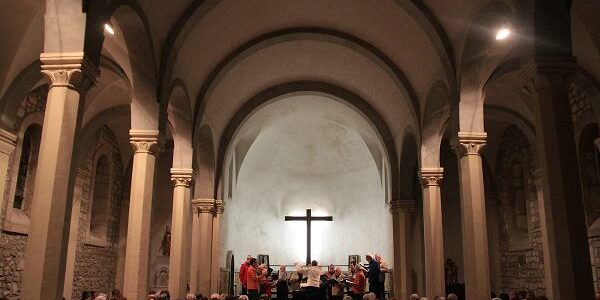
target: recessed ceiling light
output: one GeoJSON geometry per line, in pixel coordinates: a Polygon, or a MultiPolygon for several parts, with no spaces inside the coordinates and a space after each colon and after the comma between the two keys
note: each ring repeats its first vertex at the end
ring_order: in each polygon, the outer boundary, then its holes
{"type": "Polygon", "coordinates": [[[115,33],[113,28],[112,27],[109,23],[105,23],[104,26],[105,32],[106,30],[109,34],[114,35],[114,33],[115,33]]]}
{"type": "Polygon", "coordinates": [[[503,27],[498,30],[496,34],[496,40],[503,40],[507,39],[510,36],[511,32],[509,28],[503,27]]]}

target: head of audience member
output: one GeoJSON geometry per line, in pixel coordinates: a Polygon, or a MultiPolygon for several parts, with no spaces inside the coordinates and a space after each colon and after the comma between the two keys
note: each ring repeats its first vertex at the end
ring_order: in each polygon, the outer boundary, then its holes
{"type": "Polygon", "coordinates": [[[501,293],[499,296],[500,299],[503,300],[510,300],[509,295],[506,293],[501,293]]]}
{"type": "Polygon", "coordinates": [[[185,300],[195,300],[196,298],[194,294],[189,293],[185,295],[185,300]]]}
{"type": "Polygon", "coordinates": [[[152,289],[153,290],[150,290],[147,296],[147,298],[148,300],[157,299],[158,295],[157,291],[152,289]]]}
{"type": "Polygon", "coordinates": [[[318,266],[318,261],[316,260],[312,260],[311,265],[312,266],[318,266]]]}
{"type": "Polygon", "coordinates": [[[458,300],[458,296],[456,294],[452,293],[451,293],[447,295],[446,299],[449,300],[458,300]]]}
{"type": "Polygon", "coordinates": [[[420,298],[421,297],[417,294],[412,294],[411,296],[410,294],[409,300],[419,300],[420,298]]]}
{"type": "Polygon", "coordinates": [[[353,298],[351,296],[347,295],[346,294],[343,298],[343,300],[353,300],[353,298]]]}
{"type": "Polygon", "coordinates": [[[447,299],[443,296],[438,296],[440,295],[434,297],[436,298],[433,299],[438,300],[445,300],[447,299]]]}
{"type": "Polygon", "coordinates": [[[247,295],[240,295],[238,298],[238,300],[249,300],[249,299],[247,295]]]}
{"type": "Polygon", "coordinates": [[[88,291],[83,291],[82,293],[81,300],[87,300],[91,299],[91,293],[88,291]]]}
{"type": "Polygon", "coordinates": [[[532,291],[528,291],[525,298],[523,299],[530,300],[535,300],[536,296],[535,298],[535,293],[532,291]]]}
{"type": "Polygon", "coordinates": [[[220,300],[220,295],[216,293],[214,293],[210,295],[210,300],[220,300]]]}
{"type": "Polygon", "coordinates": [[[203,294],[199,293],[198,292],[195,296],[195,299],[198,300],[202,300],[203,298],[203,294]]]}
{"type": "Polygon", "coordinates": [[[376,295],[373,293],[368,293],[364,295],[363,296],[363,300],[376,300],[376,295]]]}
{"type": "Polygon", "coordinates": [[[158,295],[157,300],[170,300],[170,295],[168,291],[162,290],[164,291],[161,291],[158,295]]]}
{"type": "Polygon", "coordinates": [[[259,267],[258,266],[258,262],[256,258],[251,258],[249,261],[249,265],[255,268],[259,267]]]}
{"type": "Polygon", "coordinates": [[[120,290],[118,289],[116,289],[111,292],[111,298],[114,299],[122,299],[122,294],[120,290]]]}
{"type": "Polygon", "coordinates": [[[107,295],[103,293],[98,293],[94,299],[95,300],[107,300],[107,295]]]}
{"type": "Polygon", "coordinates": [[[511,291],[509,294],[509,300],[519,300],[521,299],[516,291],[511,291]]]}

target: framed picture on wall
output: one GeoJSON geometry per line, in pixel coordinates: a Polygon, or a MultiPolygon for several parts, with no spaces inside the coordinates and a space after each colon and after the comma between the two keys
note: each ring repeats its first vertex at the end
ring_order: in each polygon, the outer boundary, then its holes
{"type": "Polygon", "coordinates": [[[361,259],[360,255],[349,255],[348,258],[348,264],[349,266],[353,264],[359,264],[361,260],[361,259]]]}
{"type": "Polygon", "coordinates": [[[259,264],[266,264],[268,268],[270,267],[269,260],[269,255],[263,254],[259,254],[257,258],[259,264]]]}

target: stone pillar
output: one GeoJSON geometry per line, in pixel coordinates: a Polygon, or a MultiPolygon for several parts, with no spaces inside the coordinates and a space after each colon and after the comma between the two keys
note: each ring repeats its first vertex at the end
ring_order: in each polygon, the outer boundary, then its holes
{"type": "Polygon", "coordinates": [[[552,279],[554,276],[552,273],[552,268],[548,267],[551,265],[549,244],[548,235],[546,228],[547,225],[545,213],[546,208],[543,199],[542,176],[541,170],[534,170],[533,173],[533,178],[536,191],[536,195],[538,202],[538,207],[540,222],[542,247],[543,252],[544,274],[544,282],[546,289],[545,296],[551,300],[555,299],[553,294],[552,283],[552,279]]]}
{"type": "Polygon", "coordinates": [[[187,268],[186,264],[187,260],[187,248],[189,245],[186,233],[191,212],[190,199],[190,183],[192,179],[192,169],[181,169],[171,168],[171,180],[174,184],[173,193],[173,203],[171,233],[171,247],[169,263],[169,290],[172,296],[176,298],[184,298],[187,290],[187,268]]]}
{"type": "Polygon", "coordinates": [[[16,146],[16,141],[17,137],[13,134],[0,128],[0,217],[2,214],[2,208],[4,208],[4,199],[6,184],[8,177],[8,167],[10,158],[14,151],[16,146]]]}
{"type": "Polygon", "coordinates": [[[192,199],[192,206],[193,217],[192,224],[192,250],[190,280],[190,292],[195,293],[201,293],[208,296],[211,292],[210,273],[211,264],[212,234],[212,228],[214,208],[214,199],[192,199]]]}
{"type": "Polygon", "coordinates": [[[83,190],[86,179],[89,179],[89,170],[78,169],[78,175],[75,182],[75,187],[72,205],[71,219],[67,252],[67,258],[63,294],[66,299],[72,299],[75,260],[80,227],[81,209],[81,200],[83,196],[83,190]]]}
{"type": "Polygon", "coordinates": [[[124,191],[122,191],[121,197],[121,202],[119,228],[119,239],[117,247],[117,267],[115,281],[115,285],[118,290],[123,291],[124,284],[125,262],[126,251],[127,241],[127,230],[128,226],[130,190],[128,189],[124,191]]]}
{"type": "Polygon", "coordinates": [[[86,91],[94,76],[95,67],[81,53],[42,53],[40,57],[42,73],[50,80],[50,88],[48,93],[36,174],[31,211],[31,220],[26,253],[25,268],[22,280],[22,299],[62,299],[63,293],[71,209],[75,172],[71,172],[73,148],[81,120],[80,93],[86,91]]]}
{"type": "Polygon", "coordinates": [[[410,252],[410,243],[414,242],[409,239],[412,235],[412,231],[411,226],[413,219],[417,212],[415,200],[398,200],[390,202],[390,213],[392,214],[393,230],[394,263],[393,268],[393,296],[402,299],[407,299],[410,294],[416,292],[414,289],[417,284],[412,282],[411,266],[413,257],[410,252]]]}
{"type": "Polygon", "coordinates": [[[500,291],[502,285],[501,282],[501,275],[500,252],[498,221],[499,219],[499,208],[498,197],[496,193],[488,193],[486,195],[486,204],[488,237],[490,276],[491,290],[496,292],[500,291]]]}
{"type": "Polygon", "coordinates": [[[488,299],[491,293],[490,284],[487,227],[486,217],[485,198],[481,152],[486,143],[487,133],[458,132],[458,139],[453,141],[453,145],[457,153],[459,161],[459,181],[460,185],[463,240],[464,274],[466,299],[488,299]]]}
{"type": "Polygon", "coordinates": [[[528,69],[530,78],[528,87],[534,96],[536,111],[536,127],[537,147],[541,170],[541,182],[543,197],[539,203],[543,204],[545,223],[544,231],[547,233],[549,262],[545,267],[551,268],[551,283],[547,288],[555,299],[594,299],[594,291],[583,201],[573,126],[570,111],[570,105],[566,80],[570,72],[578,72],[571,60],[546,62],[532,62],[528,69]]]}
{"type": "Polygon", "coordinates": [[[426,282],[425,295],[431,299],[439,295],[445,295],[445,280],[443,230],[441,200],[440,183],[443,178],[443,168],[422,168],[420,172],[420,176],[423,189],[423,213],[424,235],[425,269],[426,282]]]}
{"type": "Polygon", "coordinates": [[[145,299],[148,291],[148,275],[150,228],[154,182],[154,172],[156,160],[155,156],[157,148],[158,130],[150,130],[133,129],[129,130],[130,142],[134,151],[130,194],[126,254],[125,261],[123,294],[128,299],[145,299]]]}
{"type": "Polygon", "coordinates": [[[220,256],[220,235],[221,218],[224,211],[224,204],[222,200],[215,200],[214,218],[212,225],[211,262],[211,291],[214,292],[220,293],[219,289],[220,281],[220,266],[219,262],[220,256]]]}

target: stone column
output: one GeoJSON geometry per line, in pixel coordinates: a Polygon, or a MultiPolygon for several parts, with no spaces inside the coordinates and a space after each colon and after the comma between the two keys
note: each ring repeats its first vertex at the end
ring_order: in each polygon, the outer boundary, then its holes
{"type": "Polygon", "coordinates": [[[214,199],[192,199],[192,206],[193,217],[192,224],[192,249],[190,281],[190,292],[195,293],[201,293],[208,296],[211,291],[210,277],[212,240],[212,228],[214,208],[214,199]]]}
{"type": "Polygon", "coordinates": [[[500,291],[501,287],[501,275],[500,252],[498,223],[499,215],[499,206],[497,194],[488,192],[486,195],[486,204],[488,232],[489,251],[490,281],[492,291],[500,291]]]}
{"type": "Polygon", "coordinates": [[[176,298],[185,298],[187,287],[187,271],[186,260],[187,248],[190,245],[187,239],[186,228],[188,224],[191,212],[190,199],[190,183],[192,179],[192,169],[181,169],[171,168],[171,179],[174,185],[173,194],[173,203],[171,233],[171,246],[169,264],[169,290],[172,296],[176,298]]]}
{"type": "Polygon", "coordinates": [[[80,93],[87,90],[96,69],[81,53],[42,53],[40,57],[42,73],[49,79],[50,83],[40,145],[31,212],[31,220],[26,253],[25,268],[22,280],[22,299],[62,299],[63,293],[73,189],[75,176],[72,166],[73,148],[81,120],[80,93]]]}
{"type": "Polygon", "coordinates": [[[0,217],[2,214],[2,210],[4,207],[4,199],[6,184],[8,177],[8,167],[10,160],[10,158],[14,151],[16,147],[16,141],[17,137],[13,134],[0,128],[0,217]]]}
{"type": "Polygon", "coordinates": [[[445,280],[443,230],[441,200],[440,183],[443,178],[443,168],[422,168],[420,172],[420,176],[423,189],[423,213],[424,235],[425,269],[426,282],[425,292],[426,296],[432,299],[439,295],[445,295],[445,280]]]}
{"type": "Polygon", "coordinates": [[[543,197],[539,203],[543,203],[545,222],[545,230],[547,234],[549,263],[545,266],[551,268],[551,284],[547,287],[555,299],[594,299],[594,290],[584,209],[575,141],[566,78],[573,72],[577,72],[576,66],[571,60],[545,62],[540,59],[529,65],[529,88],[533,95],[536,109],[536,127],[537,147],[541,170],[541,182],[543,197]]]}
{"type": "Polygon", "coordinates": [[[89,170],[79,169],[77,171],[78,175],[75,182],[75,188],[72,203],[71,217],[68,246],[67,251],[67,258],[63,294],[66,299],[72,299],[75,261],[80,228],[81,208],[81,200],[83,197],[83,192],[86,179],[89,179],[89,170]]]}
{"type": "Polygon", "coordinates": [[[126,254],[125,261],[123,294],[128,299],[145,299],[148,291],[148,276],[150,227],[154,182],[154,172],[156,160],[155,156],[157,148],[158,130],[131,129],[129,132],[130,136],[130,142],[134,151],[130,194],[126,254]]]}
{"type": "Polygon", "coordinates": [[[417,212],[415,200],[397,200],[390,203],[390,213],[392,214],[393,230],[394,263],[393,268],[393,296],[403,299],[407,299],[410,294],[414,292],[415,285],[412,281],[411,267],[413,257],[411,256],[410,245],[411,241],[409,239],[412,235],[411,224],[417,212]]]}
{"type": "Polygon", "coordinates": [[[491,293],[490,286],[489,263],[487,227],[486,218],[485,197],[481,151],[485,145],[487,134],[483,132],[476,133],[470,132],[458,132],[458,139],[453,141],[453,145],[457,153],[459,161],[459,181],[460,185],[463,240],[464,274],[466,299],[488,299],[491,293]]]}
{"type": "Polygon", "coordinates": [[[220,266],[219,262],[220,256],[220,232],[221,218],[224,211],[224,204],[222,200],[215,200],[215,204],[214,217],[212,225],[212,229],[211,266],[211,291],[220,293],[219,289],[220,281],[220,266]]]}

